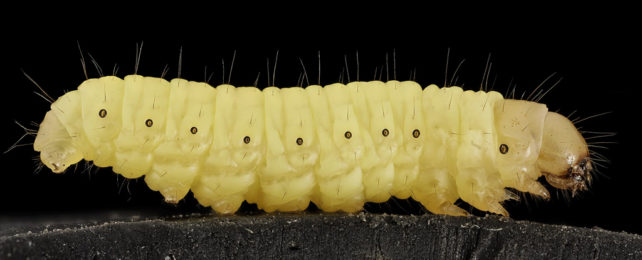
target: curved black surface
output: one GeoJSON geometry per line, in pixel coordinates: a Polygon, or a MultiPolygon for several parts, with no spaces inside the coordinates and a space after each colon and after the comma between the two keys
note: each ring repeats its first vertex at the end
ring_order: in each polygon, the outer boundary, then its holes
{"type": "Polygon", "coordinates": [[[480,217],[454,217],[435,215],[410,216],[360,213],[352,215],[342,214],[263,214],[252,216],[226,216],[206,215],[178,216],[162,218],[147,218],[134,215],[129,216],[112,213],[103,220],[83,220],[79,215],[78,220],[46,221],[29,220],[23,223],[3,224],[0,235],[0,258],[48,258],[71,259],[110,258],[138,259],[229,258],[369,258],[482,259],[498,258],[509,259],[642,259],[642,237],[634,234],[612,232],[596,228],[591,229],[520,221],[494,216],[480,217]]]}

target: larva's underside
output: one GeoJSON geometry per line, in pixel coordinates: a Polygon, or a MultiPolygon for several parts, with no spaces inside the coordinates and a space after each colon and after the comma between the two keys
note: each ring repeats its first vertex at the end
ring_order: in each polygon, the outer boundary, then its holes
{"type": "Polygon", "coordinates": [[[466,215],[466,211],[453,204],[460,198],[480,210],[507,215],[500,202],[513,197],[503,188],[508,187],[548,198],[548,192],[537,180],[542,174],[554,187],[582,191],[590,179],[590,164],[586,143],[571,122],[563,116],[548,111],[545,105],[528,101],[505,99],[497,92],[465,91],[457,87],[439,88],[432,84],[423,90],[416,82],[379,81],[286,88],[269,87],[262,91],[256,88],[221,85],[215,88],[205,83],[131,75],[122,79],[112,76],[86,80],[76,91],[68,92],[53,103],[40,127],[34,146],[40,152],[43,163],[57,173],[84,159],[129,178],[144,177],[148,187],[162,193],[167,202],[177,202],[191,190],[200,203],[222,213],[234,213],[245,200],[266,211],[298,211],[306,209],[311,201],[324,211],[360,211],[365,202],[385,202],[392,196],[403,199],[411,197],[435,214],[466,215]]]}

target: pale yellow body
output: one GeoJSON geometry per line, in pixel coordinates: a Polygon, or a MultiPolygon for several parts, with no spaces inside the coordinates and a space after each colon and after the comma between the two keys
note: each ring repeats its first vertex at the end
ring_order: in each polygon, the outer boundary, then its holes
{"type": "MultiPolygon", "coordinates": [[[[131,75],[124,78],[108,77],[87,80],[75,91],[69,92],[56,101],[45,119],[50,125],[42,128],[34,145],[37,152],[50,145],[75,147],[65,165],[50,166],[59,170],[84,158],[102,167],[113,167],[113,171],[129,178],[144,177],[149,187],[162,193],[168,202],[179,201],[191,190],[200,203],[222,213],[234,213],[245,200],[267,211],[298,211],[306,209],[311,201],[323,210],[354,212],[360,210],[365,202],[385,202],[392,196],[404,199],[412,197],[434,213],[465,216],[466,212],[453,204],[459,198],[481,210],[502,214],[508,214],[499,203],[509,198],[503,188],[509,187],[547,197],[547,191],[536,180],[541,175],[537,163],[547,109],[545,105],[526,101],[506,100],[497,92],[465,91],[457,87],[442,88],[432,85],[424,89],[415,82],[358,82],[320,86],[257,89],[224,85],[213,88],[207,84],[177,79],[170,81],[158,78],[131,75]],[[70,139],[54,136],[56,131],[64,127],[70,139]],[[508,145],[510,152],[505,154],[498,149],[502,143],[508,145]]],[[[52,155],[42,152],[43,162],[49,166],[52,155]]]]}

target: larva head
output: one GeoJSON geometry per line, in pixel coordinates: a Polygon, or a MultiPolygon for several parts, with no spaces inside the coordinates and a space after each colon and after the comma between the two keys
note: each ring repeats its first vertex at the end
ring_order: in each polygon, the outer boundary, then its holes
{"type": "Polygon", "coordinates": [[[537,163],[549,183],[553,186],[560,189],[570,189],[574,195],[577,191],[586,190],[591,180],[591,173],[592,167],[590,159],[588,146],[585,140],[571,121],[564,116],[553,112],[548,112],[544,121],[544,131],[541,149],[537,163]]]}
{"type": "Polygon", "coordinates": [[[40,151],[40,157],[42,162],[55,173],[62,173],[70,166],[80,161],[83,157],[81,151],[73,144],[72,139],[65,128],[53,112],[49,110],[40,126],[34,144],[34,148],[36,151],[40,151]]]}

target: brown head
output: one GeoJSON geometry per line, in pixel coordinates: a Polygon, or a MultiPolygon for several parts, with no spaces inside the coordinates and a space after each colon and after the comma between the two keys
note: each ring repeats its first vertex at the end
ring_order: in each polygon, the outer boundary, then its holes
{"type": "Polygon", "coordinates": [[[587,190],[592,179],[591,174],[592,167],[587,143],[572,122],[566,117],[554,112],[548,112],[545,118],[541,150],[537,161],[537,165],[545,177],[548,183],[557,188],[570,190],[574,196],[577,191],[587,190]]]}

